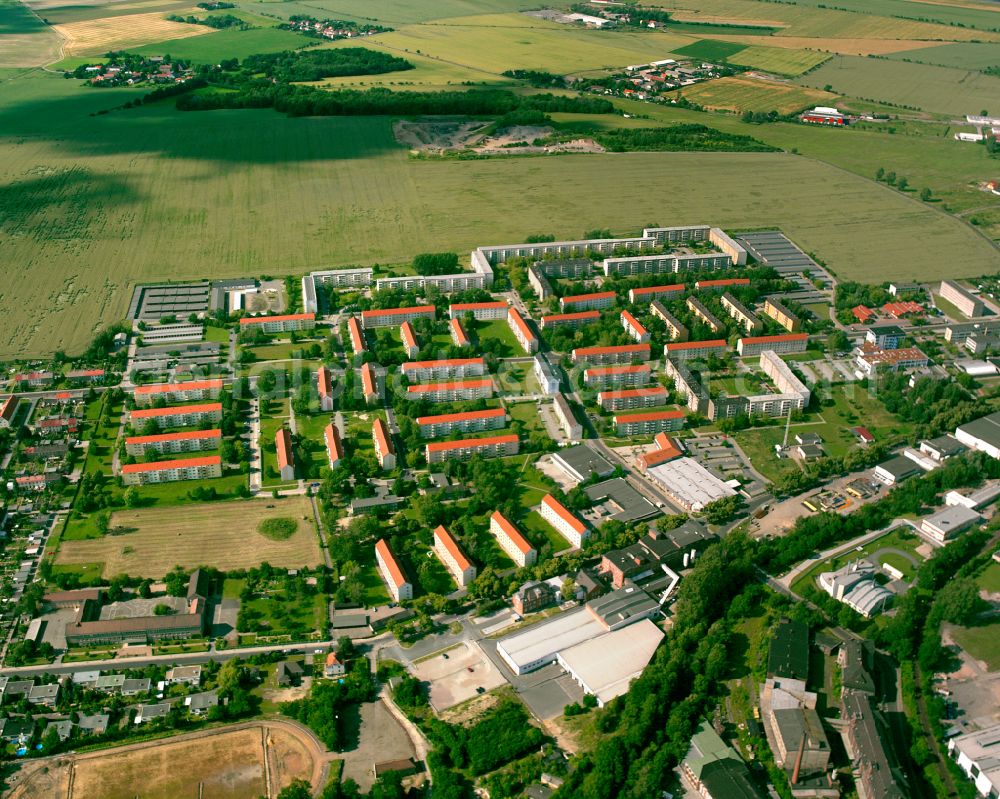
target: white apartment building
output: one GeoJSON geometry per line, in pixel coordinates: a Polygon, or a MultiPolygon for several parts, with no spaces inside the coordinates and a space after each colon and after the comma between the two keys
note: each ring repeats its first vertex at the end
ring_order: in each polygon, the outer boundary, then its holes
{"type": "Polygon", "coordinates": [[[470,562],[449,532],[440,524],[434,531],[434,549],[442,563],[448,570],[459,587],[466,587],[476,578],[476,567],[470,562]]]}
{"type": "Polygon", "coordinates": [[[490,531],[507,555],[521,568],[534,565],[537,561],[537,552],[510,521],[505,518],[502,514],[497,511],[491,515],[490,524],[490,531]]]}
{"type": "Polygon", "coordinates": [[[542,517],[546,521],[574,547],[580,548],[589,536],[589,530],[582,522],[563,505],[549,493],[543,499],[540,505],[539,512],[542,517]]]}

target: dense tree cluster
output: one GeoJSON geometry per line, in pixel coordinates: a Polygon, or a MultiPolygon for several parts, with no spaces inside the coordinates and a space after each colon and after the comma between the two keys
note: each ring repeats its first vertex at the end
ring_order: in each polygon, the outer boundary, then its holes
{"type": "Polygon", "coordinates": [[[376,695],[376,689],[367,659],[360,658],[352,663],[350,670],[342,681],[314,681],[307,696],[302,699],[285,703],[280,707],[283,713],[307,725],[330,750],[339,751],[347,741],[345,726],[348,706],[373,701],[376,695]]]}
{"type": "Polygon", "coordinates": [[[243,74],[248,80],[251,76],[262,74],[279,82],[314,81],[332,77],[381,74],[391,72],[411,70],[415,67],[407,60],[384,52],[360,47],[299,50],[248,56],[242,63],[243,74]]]}
{"type": "Polygon", "coordinates": [[[425,729],[436,748],[454,768],[467,769],[474,775],[484,774],[540,746],[544,739],[542,732],[531,724],[523,705],[513,700],[502,702],[471,727],[465,727],[447,724],[436,719],[429,719],[425,729]]]}
{"type": "Polygon", "coordinates": [[[632,128],[605,130],[596,134],[595,139],[608,150],[614,152],[645,151],[775,152],[779,149],[746,135],[726,133],[695,122],[656,128],[632,128]]]}

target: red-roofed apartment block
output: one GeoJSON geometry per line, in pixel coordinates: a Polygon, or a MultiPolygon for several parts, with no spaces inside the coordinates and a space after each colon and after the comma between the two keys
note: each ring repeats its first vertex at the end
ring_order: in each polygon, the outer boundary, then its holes
{"type": "Polygon", "coordinates": [[[317,372],[317,388],[321,410],[326,411],[332,411],[334,402],[332,380],[332,376],[330,370],[325,366],[320,366],[317,372]]]}
{"type": "Polygon", "coordinates": [[[635,344],[618,346],[577,348],[572,351],[572,359],[574,364],[586,363],[601,364],[618,364],[633,363],[641,361],[648,361],[650,357],[650,344],[635,344]]]}
{"type": "Polygon", "coordinates": [[[711,291],[721,291],[734,286],[749,286],[751,281],[747,278],[732,278],[726,279],[701,280],[696,282],[695,288],[700,291],[706,290],[711,291]]]}
{"type": "Polygon", "coordinates": [[[534,565],[537,561],[537,552],[510,521],[506,519],[500,512],[496,511],[491,515],[490,524],[490,531],[502,548],[515,563],[522,568],[534,565]]]}
{"type": "Polygon", "coordinates": [[[223,383],[222,379],[210,379],[212,380],[193,381],[169,384],[160,384],[137,386],[134,391],[135,404],[140,407],[149,407],[155,399],[162,398],[169,403],[174,403],[213,399],[217,399],[222,391],[223,383]]]}
{"type": "Polygon", "coordinates": [[[186,480],[217,478],[222,475],[221,457],[217,455],[147,463],[127,464],[122,467],[122,480],[125,485],[141,485],[186,480]]]}
{"type": "Polygon", "coordinates": [[[425,318],[433,320],[436,315],[435,305],[424,305],[412,307],[364,311],[361,315],[362,326],[366,329],[385,326],[394,326],[399,325],[406,321],[412,322],[418,319],[425,318]]]}
{"type": "Polygon", "coordinates": [[[357,356],[363,354],[367,350],[364,333],[360,323],[356,317],[353,316],[348,319],[348,328],[352,349],[353,355],[357,356]]]}
{"type": "Polygon", "coordinates": [[[434,531],[434,549],[439,558],[452,575],[459,587],[466,587],[476,578],[476,568],[468,559],[452,536],[443,526],[439,525],[434,531]]]}
{"type": "Polygon", "coordinates": [[[415,421],[420,430],[421,436],[425,438],[434,438],[449,435],[453,432],[469,433],[504,428],[507,423],[507,415],[505,409],[500,408],[474,411],[418,417],[415,421]]]}
{"type": "Polygon", "coordinates": [[[627,310],[621,311],[621,321],[624,329],[637,343],[647,343],[650,339],[650,335],[647,329],[627,310]]]}
{"type": "Polygon", "coordinates": [[[152,419],[160,428],[187,426],[209,423],[217,423],[221,421],[222,411],[222,403],[208,403],[193,405],[174,406],[163,408],[135,409],[130,412],[130,423],[134,426],[141,425],[152,419]]]}
{"type": "Polygon", "coordinates": [[[665,388],[661,386],[598,392],[598,403],[605,411],[618,411],[639,408],[646,408],[665,404],[667,399],[667,393],[665,388]]]}
{"type": "Polygon", "coordinates": [[[740,338],[737,342],[737,351],[741,357],[757,356],[766,351],[773,351],[777,353],[792,353],[805,352],[808,347],[808,334],[802,333],[790,333],[779,335],[740,338]]]}
{"type": "Polygon", "coordinates": [[[221,445],[221,429],[213,429],[209,430],[198,430],[141,436],[125,437],[126,454],[138,457],[151,452],[163,454],[168,454],[207,450],[216,448],[221,445]]]}
{"type": "Polygon", "coordinates": [[[84,369],[82,370],[75,370],[67,371],[65,377],[70,381],[76,383],[91,383],[98,382],[104,378],[105,374],[105,369],[84,369]]]}
{"type": "Polygon", "coordinates": [[[687,287],[683,284],[674,284],[641,288],[630,289],[629,294],[629,300],[630,304],[645,303],[650,303],[655,300],[665,297],[677,297],[684,293],[687,287]]]}
{"type": "Polygon", "coordinates": [[[425,361],[418,361],[403,363],[401,367],[402,374],[411,381],[416,381],[457,379],[482,376],[485,372],[485,362],[483,358],[448,359],[425,361]]]}
{"type": "Polygon", "coordinates": [[[340,463],[344,457],[344,453],[340,435],[338,428],[333,423],[329,423],[324,430],[324,439],[328,458],[328,462],[331,469],[336,468],[340,463]]]}
{"type": "Polygon", "coordinates": [[[377,404],[380,399],[377,376],[373,366],[369,363],[365,363],[360,370],[361,376],[363,397],[367,405],[377,404]]]}
{"type": "Polygon", "coordinates": [[[415,330],[410,322],[403,322],[400,327],[400,334],[402,345],[406,354],[407,358],[416,358],[419,352],[419,347],[417,342],[415,330]]]}
{"type": "Polygon", "coordinates": [[[282,427],[276,433],[275,441],[277,462],[281,479],[285,481],[291,481],[295,479],[295,464],[290,431],[286,428],[282,427]]]}
{"type": "Polygon", "coordinates": [[[617,297],[615,291],[608,291],[579,295],[562,297],[560,300],[560,308],[563,312],[574,311],[598,310],[613,306],[617,301],[617,297]]]}
{"type": "Polygon", "coordinates": [[[17,397],[12,395],[6,398],[0,406],[0,428],[10,428],[15,415],[18,403],[17,397]]]}
{"type": "Polygon", "coordinates": [[[518,342],[528,355],[537,352],[539,345],[539,341],[520,313],[516,308],[509,308],[507,316],[508,324],[518,342]]]}
{"type": "Polygon", "coordinates": [[[587,368],[584,372],[584,379],[586,387],[601,389],[609,387],[626,386],[643,386],[649,383],[651,376],[651,370],[648,364],[587,368]]]}
{"type": "Polygon", "coordinates": [[[421,400],[434,403],[441,402],[452,402],[481,399],[488,399],[493,396],[494,386],[492,379],[485,378],[407,386],[407,397],[412,400],[417,401],[421,400]]]}
{"type": "Polygon", "coordinates": [[[471,312],[473,316],[477,321],[498,320],[506,319],[508,308],[507,303],[503,301],[454,304],[449,306],[449,318],[454,319],[459,319],[471,312]]]}
{"type": "Polygon", "coordinates": [[[539,512],[543,519],[547,522],[574,547],[580,548],[589,536],[589,529],[563,505],[549,493],[541,501],[539,512]]]}
{"type": "Polygon", "coordinates": [[[373,443],[378,461],[383,470],[390,471],[395,468],[396,462],[395,449],[388,429],[385,422],[380,418],[376,418],[373,424],[373,443]]]}
{"type": "Polygon", "coordinates": [[[476,456],[484,458],[491,458],[517,454],[519,447],[519,440],[516,434],[470,439],[432,442],[425,445],[425,453],[428,464],[434,464],[452,460],[464,461],[476,456]]]}
{"type": "Polygon", "coordinates": [[[459,319],[454,317],[449,323],[450,333],[453,344],[457,347],[462,348],[471,346],[471,342],[468,337],[459,319]]]}
{"type": "Polygon", "coordinates": [[[677,410],[647,412],[625,415],[619,415],[614,417],[617,435],[624,436],[648,435],[668,431],[676,431],[683,427],[685,419],[685,411],[677,410]]]}
{"type": "Polygon", "coordinates": [[[599,311],[594,310],[573,313],[555,314],[542,316],[540,322],[542,329],[547,329],[558,326],[565,326],[580,327],[598,321],[601,315],[599,311]]]}
{"type": "Polygon", "coordinates": [[[242,335],[252,330],[261,330],[265,333],[270,333],[288,332],[313,329],[315,325],[315,313],[302,313],[298,314],[271,316],[245,317],[240,319],[240,330],[242,335]]]}
{"type": "Polygon", "coordinates": [[[380,573],[394,601],[398,602],[413,599],[413,586],[406,578],[395,557],[384,539],[380,539],[375,546],[376,559],[380,573]]]}

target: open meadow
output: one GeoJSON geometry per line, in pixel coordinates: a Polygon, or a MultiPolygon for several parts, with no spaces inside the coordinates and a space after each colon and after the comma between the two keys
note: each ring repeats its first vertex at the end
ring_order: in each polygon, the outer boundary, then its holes
{"type": "Polygon", "coordinates": [[[978,114],[982,109],[1000,111],[1000,79],[978,72],[915,63],[837,55],[818,69],[799,79],[800,84],[821,88],[829,84],[834,92],[855,97],[866,98],[919,108],[926,111],[954,115],[978,114]]]}
{"type": "Polygon", "coordinates": [[[36,67],[58,60],[61,55],[61,38],[46,26],[36,14],[16,0],[0,0],[0,68],[36,67]]]}
{"type": "Polygon", "coordinates": [[[93,539],[62,541],[55,564],[61,566],[102,563],[104,579],[123,573],[141,577],[160,578],[177,564],[189,569],[201,566],[211,566],[225,571],[252,567],[266,561],[277,567],[312,567],[323,563],[309,501],[303,497],[293,497],[271,502],[262,499],[190,505],[182,509],[152,508],[114,512],[110,522],[111,529],[124,528],[130,532],[93,539]],[[257,529],[262,521],[275,518],[292,518],[298,522],[298,528],[289,538],[267,537],[257,529]]]}
{"type": "Polygon", "coordinates": [[[949,43],[898,51],[887,56],[894,60],[905,60],[961,69],[976,70],[997,66],[1000,62],[1000,48],[994,43],[964,43],[949,43]]]}
{"type": "MultiPolygon", "coordinates": [[[[554,235],[571,237],[600,224],[623,234],[651,221],[635,214],[636,207],[673,207],[664,224],[682,224],[702,218],[732,228],[777,225],[845,278],[929,278],[943,273],[968,277],[992,269],[993,247],[965,225],[903,195],[812,160],[778,154],[631,153],[485,160],[414,160],[394,141],[387,118],[287,118],[270,111],[178,112],[168,103],[89,116],[136,96],[133,90],[90,90],[56,76],[35,74],[6,82],[0,106],[0,266],[5,285],[0,308],[12,322],[0,335],[0,356],[80,349],[99,327],[122,317],[135,281],[273,273],[294,274],[338,264],[403,262],[419,251],[464,250],[491,242],[515,240],[536,232],[541,218],[554,235]]],[[[831,142],[851,132],[807,130],[802,126],[748,126],[719,117],[742,132],[763,136],[789,130],[806,142],[831,142]]],[[[717,124],[705,115],[634,105],[652,116],[717,124]]]]}

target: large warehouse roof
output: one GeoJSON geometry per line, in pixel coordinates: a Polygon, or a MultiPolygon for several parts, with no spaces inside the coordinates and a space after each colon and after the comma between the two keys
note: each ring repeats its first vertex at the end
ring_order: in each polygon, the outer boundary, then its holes
{"type": "Polygon", "coordinates": [[[699,511],[713,501],[729,496],[733,496],[737,493],[712,474],[693,458],[680,458],[671,462],[652,467],[647,470],[647,475],[665,488],[671,495],[688,508],[694,511],[699,511]]]}
{"type": "Polygon", "coordinates": [[[549,620],[533,625],[527,629],[504,638],[498,642],[498,650],[507,661],[517,667],[517,671],[530,670],[531,665],[540,661],[554,660],[557,653],[600,635],[605,632],[605,627],[584,607],[554,616],[549,620]]]}

